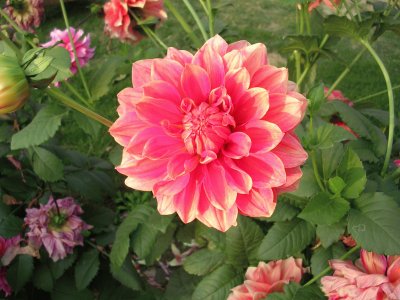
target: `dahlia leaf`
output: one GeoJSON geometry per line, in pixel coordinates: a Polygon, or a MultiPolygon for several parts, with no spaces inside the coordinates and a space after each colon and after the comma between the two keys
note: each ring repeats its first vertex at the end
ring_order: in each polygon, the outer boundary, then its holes
{"type": "Polygon", "coordinates": [[[296,207],[303,208],[307,202],[304,198],[308,198],[311,197],[320,191],[314,175],[313,168],[310,161],[303,166],[302,170],[303,174],[301,178],[299,187],[296,191],[284,194],[283,196],[287,202],[296,207]]]}
{"type": "Polygon", "coordinates": [[[317,148],[322,149],[330,148],[336,144],[341,142],[351,140],[355,140],[356,138],[355,136],[346,130],[338,126],[331,124],[327,123],[318,127],[315,134],[312,138],[311,145],[317,148]]]}
{"type": "Polygon", "coordinates": [[[42,108],[29,125],[24,128],[17,133],[13,135],[11,142],[11,149],[14,150],[26,148],[39,145],[45,142],[54,136],[61,124],[61,121],[66,112],[65,109],[58,106],[47,106],[42,108]]]}
{"type": "Polygon", "coordinates": [[[33,169],[38,176],[43,180],[49,182],[55,182],[62,179],[63,177],[64,166],[61,160],[55,155],[51,152],[43,148],[39,147],[33,147],[33,169]]]}
{"type": "Polygon", "coordinates": [[[351,149],[355,152],[362,161],[367,161],[373,163],[377,163],[379,160],[376,156],[372,149],[373,146],[371,142],[369,141],[358,139],[359,140],[350,141],[348,144],[351,149]]]}
{"type": "Polygon", "coordinates": [[[258,256],[259,260],[273,260],[285,258],[301,251],[307,247],[311,242],[315,235],[315,230],[314,226],[307,222],[298,218],[288,222],[277,222],[270,228],[267,234],[264,238],[258,250],[258,256]]]}
{"type": "Polygon", "coordinates": [[[337,169],[343,158],[345,154],[344,148],[341,143],[336,143],[333,147],[325,149],[320,149],[316,151],[317,157],[317,163],[319,172],[325,180],[329,180],[332,177],[336,176],[337,169]]]}
{"type": "Polygon", "coordinates": [[[342,17],[331,15],[325,21],[324,26],[326,33],[327,33],[333,36],[347,37],[355,39],[362,39],[366,37],[370,31],[374,20],[372,18],[365,20],[361,23],[357,23],[348,19],[347,17],[342,17]]]}
{"type": "Polygon", "coordinates": [[[247,266],[250,264],[257,263],[257,251],[260,244],[264,236],[263,232],[259,226],[249,218],[243,216],[239,216],[237,220],[238,225],[228,230],[226,234],[226,246],[225,251],[227,259],[227,262],[232,264],[236,266],[247,266]]]}
{"type": "Polygon", "coordinates": [[[69,268],[73,265],[77,258],[77,256],[76,252],[74,252],[63,259],[56,262],[49,260],[49,267],[52,275],[55,280],[59,279],[69,268]]]}
{"type": "Polygon", "coordinates": [[[0,236],[1,236],[5,238],[10,238],[17,235],[21,233],[23,225],[23,220],[11,214],[8,215],[0,219],[0,236]]]}
{"type": "Polygon", "coordinates": [[[35,287],[44,291],[51,292],[53,288],[54,282],[54,280],[51,272],[48,265],[46,264],[42,264],[44,265],[41,265],[36,269],[34,274],[32,278],[33,282],[33,284],[35,287]]]}
{"type": "Polygon", "coordinates": [[[73,299],[78,300],[90,300],[94,299],[94,296],[90,290],[86,289],[79,291],[75,286],[75,284],[72,278],[67,276],[64,276],[64,277],[57,281],[51,294],[51,299],[54,300],[69,300],[73,299]]]}
{"type": "Polygon", "coordinates": [[[91,224],[94,228],[90,231],[92,231],[96,233],[100,232],[105,231],[113,224],[115,216],[116,215],[114,211],[106,207],[98,205],[88,205],[84,207],[84,213],[83,218],[87,224],[91,224]]]}
{"type": "Polygon", "coordinates": [[[195,252],[185,259],[183,267],[187,273],[200,276],[203,276],[211,272],[223,263],[224,258],[224,254],[217,250],[202,249],[195,252]]]}
{"type": "Polygon", "coordinates": [[[143,290],[142,289],[142,285],[141,280],[129,258],[126,258],[123,263],[121,267],[119,267],[115,266],[112,262],[110,265],[110,270],[114,278],[120,282],[120,283],[129,288],[135,291],[143,290]]]}
{"type": "Polygon", "coordinates": [[[230,289],[237,285],[241,283],[243,279],[243,273],[231,265],[227,264],[222,266],[215,270],[211,273],[203,278],[197,286],[192,296],[191,300],[213,300],[226,299],[229,293],[230,289]]]}
{"type": "Polygon", "coordinates": [[[376,193],[372,194],[365,194],[354,201],[355,208],[350,210],[348,222],[348,230],[357,243],[365,250],[387,255],[394,255],[398,254],[400,247],[400,217],[400,208],[396,202],[390,197],[382,193],[376,193]]]}
{"type": "MultiPolygon", "coordinates": [[[[271,217],[267,218],[262,218],[263,221],[272,222],[289,221],[293,219],[299,212],[298,206],[290,204],[292,203],[290,202],[298,199],[293,200],[293,195],[290,195],[286,194],[281,196],[271,217]],[[289,198],[292,197],[292,199],[289,198]]],[[[308,201],[304,199],[299,199],[299,203],[301,201],[303,202],[300,203],[302,208],[305,206],[304,202],[308,201]]]]}
{"type": "Polygon", "coordinates": [[[326,299],[319,287],[315,284],[308,286],[302,286],[295,282],[291,282],[285,285],[283,293],[281,292],[276,292],[268,295],[268,300],[306,300],[310,299],[317,300],[321,300],[326,299]]]}
{"type": "Polygon", "coordinates": [[[53,82],[58,82],[63,81],[67,79],[73,75],[70,69],[71,63],[70,55],[69,51],[62,47],[53,47],[46,49],[46,56],[52,57],[53,60],[49,68],[48,68],[42,73],[33,78],[36,80],[40,80],[49,77],[56,70],[56,75],[53,82]]]}
{"type": "Polygon", "coordinates": [[[317,248],[313,254],[311,258],[311,272],[314,276],[318,274],[328,267],[328,261],[332,259],[339,258],[344,254],[346,253],[346,249],[345,248],[341,242],[339,242],[334,244],[327,248],[321,247],[317,248]]]}
{"type": "Polygon", "coordinates": [[[25,285],[29,281],[32,276],[34,267],[33,262],[33,258],[28,255],[18,255],[15,259],[9,268],[7,272],[7,279],[15,292],[18,293],[25,285]]]}
{"type": "Polygon", "coordinates": [[[331,225],[339,221],[349,211],[350,207],[350,203],[341,197],[333,196],[325,192],[321,192],[312,198],[308,204],[298,216],[298,217],[308,221],[314,224],[323,225],[331,225]]]}
{"type": "MultiPolygon", "coordinates": [[[[143,258],[150,254],[154,244],[155,244],[159,235],[159,231],[151,227],[146,224],[140,224],[138,228],[134,233],[132,237],[132,242],[131,242],[133,250],[139,257],[143,258]]],[[[160,218],[162,217],[161,215],[160,218]]]]}
{"type": "Polygon", "coordinates": [[[181,268],[173,272],[171,277],[169,281],[164,295],[166,300],[185,300],[190,299],[197,284],[201,279],[197,276],[191,275],[187,273],[181,268]]]}
{"type": "MultiPolygon", "coordinates": [[[[307,94],[307,98],[309,103],[308,108],[310,112],[310,114],[318,111],[323,103],[327,100],[325,100],[324,85],[321,83],[311,88],[309,92],[307,94]]],[[[318,42],[317,44],[317,49],[318,47],[318,42]]]]}
{"type": "Polygon", "coordinates": [[[94,139],[98,137],[99,134],[102,127],[100,123],[91,119],[80,113],[76,112],[73,112],[73,117],[77,124],[86,134],[90,136],[94,139]]]}
{"type": "Polygon", "coordinates": [[[151,251],[145,258],[146,263],[147,265],[151,265],[163,255],[166,250],[170,248],[173,241],[174,236],[176,228],[176,224],[172,223],[171,223],[168,228],[165,234],[160,232],[157,238],[157,240],[155,244],[153,244],[151,251]]]}
{"type": "Polygon", "coordinates": [[[99,257],[99,253],[96,248],[86,252],[80,257],[75,267],[75,283],[78,290],[82,290],[86,288],[90,283],[96,275],[99,269],[100,263],[99,257]]]}
{"type": "Polygon", "coordinates": [[[318,225],[317,228],[316,232],[317,236],[320,240],[323,247],[327,248],[333,244],[334,242],[338,241],[340,237],[345,231],[346,227],[346,223],[342,220],[338,222],[330,225],[318,225]]]}

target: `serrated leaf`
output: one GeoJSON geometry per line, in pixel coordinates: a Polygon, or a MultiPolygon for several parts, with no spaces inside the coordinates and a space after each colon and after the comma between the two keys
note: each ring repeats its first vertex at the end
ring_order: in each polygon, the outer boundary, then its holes
{"type": "Polygon", "coordinates": [[[317,128],[316,132],[316,136],[313,140],[313,146],[320,149],[324,149],[329,148],[340,142],[354,140],[356,139],[354,135],[349,132],[341,127],[327,123],[317,128]]]}
{"type": "Polygon", "coordinates": [[[39,145],[45,142],[54,136],[61,124],[61,120],[65,113],[65,109],[63,109],[57,106],[47,106],[42,108],[29,125],[27,126],[17,133],[13,135],[11,142],[11,149],[15,150],[39,145]]]}
{"type": "Polygon", "coordinates": [[[312,198],[304,209],[298,216],[298,217],[308,221],[314,224],[325,225],[329,225],[333,224],[337,222],[349,211],[350,207],[349,202],[342,198],[338,197],[333,197],[325,192],[321,192],[312,198]]]}
{"type": "Polygon", "coordinates": [[[83,218],[87,224],[94,226],[93,230],[98,232],[103,230],[111,224],[113,224],[115,216],[115,212],[109,208],[98,205],[90,205],[84,207],[84,214],[83,218]]]}
{"type": "MultiPolygon", "coordinates": [[[[70,55],[68,51],[63,47],[57,46],[50,48],[46,49],[46,55],[53,58],[51,65],[45,72],[49,71],[49,73],[57,72],[53,82],[59,82],[67,79],[73,75],[70,69],[71,63],[70,55]]],[[[48,76],[48,74],[38,74],[44,77],[48,76]]],[[[41,78],[35,78],[36,80],[41,78]]]]}
{"type": "Polygon", "coordinates": [[[0,219],[0,236],[4,237],[5,238],[10,238],[15,236],[21,233],[23,224],[23,220],[13,215],[9,215],[5,217],[0,219]]]}
{"type": "Polygon", "coordinates": [[[288,222],[277,222],[271,227],[262,242],[259,248],[258,253],[259,260],[273,260],[285,258],[295,254],[306,248],[311,242],[315,234],[315,228],[309,223],[303,220],[297,218],[288,222]]]}
{"type": "Polygon", "coordinates": [[[30,279],[33,273],[34,266],[32,257],[28,255],[18,255],[15,259],[7,271],[7,279],[10,284],[15,292],[18,293],[25,285],[30,279]]]}
{"type": "Polygon", "coordinates": [[[397,203],[383,193],[376,193],[372,194],[365,194],[354,201],[355,208],[350,210],[348,221],[348,230],[358,244],[365,250],[387,255],[395,255],[399,254],[400,244],[400,209],[397,203]]]}
{"type": "Polygon", "coordinates": [[[302,286],[295,282],[291,282],[283,286],[283,292],[278,292],[272,293],[267,296],[268,300],[310,300],[308,299],[317,300],[321,300],[326,299],[322,292],[320,288],[315,284],[308,286],[302,286]]]}
{"type": "Polygon", "coordinates": [[[100,132],[101,128],[102,125],[98,122],[91,119],[81,113],[77,112],[74,112],[73,115],[74,120],[75,120],[77,125],[87,134],[91,136],[92,138],[96,138],[100,132]]]}
{"type": "Polygon", "coordinates": [[[175,223],[170,223],[169,227],[165,233],[159,233],[157,240],[157,241],[153,246],[151,252],[145,258],[146,264],[149,265],[153,264],[156,260],[160,259],[160,258],[167,249],[169,249],[173,241],[174,236],[176,227],[177,227],[175,223]]]}
{"type": "Polygon", "coordinates": [[[117,267],[112,262],[110,265],[110,269],[111,273],[115,279],[125,286],[135,291],[142,290],[141,280],[140,279],[134,267],[134,266],[128,258],[126,258],[123,263],[121,267],[117,267]]]}
{"type": "MultiPolygon", "coordinates": [[[[325,100],[324,85],[321,83],[311,88],[307,95],[307,100],[308,98],[309,103],[308,107],[311,113],[317,112],[325,100]]],[[[318,43],[317,42],[317,48],[320,48],[318,47],[318,43]]]]}
{"type": "Polygon", "coordinates": [[[346,250],[341,242],[339,242],[327,248],[321,247],[317,249],[316,249],[311,258],[311,273],[315,276],[321,272],[326,268],[328,267],[328,261],[335,258],[339,258],[346,253],[346,250]]]}
{"type": "Polygon", "coordinates": [[[158,235],[159,235],[159,231],[151,227],[146,224],[141,224],[135,232],[132,237],[132,246],[134,251],[138,256],[143,258],[150,254],[152,250],[154,244],[156,243],[158,235]]]}
{"type": "Polygon", "coordinates": [[[230,289],[239,284],[243,281],[243,274],[232,266],[230,265],[223,265],[208,275],[203,278],[197,286],[192,296],[192,300],[215,300],[226,299],[229,293],[230,289]]]}
{"type": "Polygon", "coordinates": [[[117,229],[115,242],[114,242],[110,256],[111,261],[117,268],[121,266],[124,262],[129,250],[129,244],[130,240],[129,237],[132,232],[138,227],[139,223],[144,223],[153,211],[150,207],[143,205],[139,205],[132,210],[117,229]]]}
{"type": "Polygon", "coordinates": [[[75,267],[75,283],[78,290],[82,290],[86,288],[90,283],[96,275],[99,269],[100,264],[99,255],[97,249],[92,249],[92,250],[85,252],[80,258],[77,263],[75,267]]]}
{"type": "Polygon", "coordinates": [[[195,275],[202,276],[208,274],[218,267],[219,265],[223,263],[224,255],[223,253],[217,250],[202,249],[195,252],[191,255],[185,259],[183,267],[187,273],[195,275]]]}
{"type": "Polygon", "coordinates": [[[336,195],[336,194],[340,194],[346,186],[346,184],[341,177],[337,176],[334,177],[329,179],[328,182],[328,186],[331,192],[336,195]]]}
{"type": "MultiPolygon", "coordinates": [[[[311,162],[306,162],[302,169],[303,174],[300,180],[300,183],[298,189],[296,189],[296,191],[288,193],[289,195],[293,195],[300,198],[300,201],[301,199],[310,197],[314,195],[320,191],[320,189],[316,181],[311,162]]],[[[302,207],[304,203],[301,201],[302,205],[296,205],[294,206],[301,207],[302,207]]],[[[287,197],[290,198],[290,196],[287,197]]]]}
{"type": "Polygon", "coordinates": [[[43,180],[49,182],[55,182],[63,178],[63,174],[64,166],[61,160],[55,155],[51,152],[43,148],[39,147],[33,147],[33,154],[32,158],[33,164],[33,169],[36,174],[43,180]]]}
{"type": "Polygon", "coordinates": [[[40,265],[37,269],[36,267],[33,278],[33,285],[37,288],[43,290],[47,292],[51,292],[53,288],[54,282],[54,280],[51,272],[47,264],[42,264],[44,265],[40,265]]]}
{"type": "Polygon", "coordinates": [[[79,300],[93,300],[94,298],[93,294],[87,289],[85,289],[80,291],[76,289],[73,279],[70,277],[65,276],[61,280],[57,281],[51,294],[51,299],[54,300],[72,300],[70,299],[79,300]]]}
{"type": "MultiPolygon", "coordinates": [[[[263,218],[262,220],[269,222],[276,222],[289,221],[293,219],[299,212],[298,206],[293,206],[295,205],[290,204],[290,198],[288,201],[287,195],[282,195],[278,201],[275,209],[271,217],[267,218],[263,218]]],[[[304,206],[302,205],[303,208],[305,205],[304,203],[304,206]]]]}
{"type": "Polygon", "coordinates": [[[247,266],[258,262],[257,257],[257,251],[260,244],[264,236],[264,235],[260,227],[254,222],[248,218],[243,216],[239,216],[237,220],[238,225],[235,227],[233,227],[226,232],[226,250],[225,250],[227,262],[233,265],[238,266],[247,266]]]}
{"type": "Polygon", "coordinates": [[[52,261],[49,261],[49,268],[54,279],[59,279],[74,263],[77,257],[76,251],[63,259],[56,262],[52,261]]]}
{"type": "Polygon", "coordinates": [[[344,232],[346,228],[346,223],[341,220],[342,221],[329,225],[318,225],[317,228],[316,232],[317,236],[320,240],[323,247],[327,248],[339,240],[340,237],[344,232]]]}
{"type": "Polygon", "coordinates": [[[182,268],[180,268],[173,272],[171,277],[168,283],[167,288],[164,295],[166,300],[184,300],[191,299],[192,294],[196,286],[200,279],[198,276],[191,275],[186,273],[182,268]]]}
{"type": "Polygon", "coordinates": [[[33,76],[34,76],[46,70],[50,65],[54,59],[52,57],[46,56],[39,56],[31,62],[29,64],[25,69],[24,71],[26,76],[30,77],[33,76]]]}
{"type": "Polygon", "coordinates": [[[370,141],[369,141],[358,139],[359,140],[349,141],[348,145],[358,156],[362,161],[367,161],[373,163],[375,163],[379,161],[379,160],[372,149],[372,145],[370,141]]]}
{"type": "Polygon", "coordinates": [[[348,37],[355,39],[362,39],[366,37],[371,29],[372,24],[372,20],[365,20],[360,24],[353,21],[344,16],[340,17],[335,15],[330,15],[326,20],[324,24],[325,32],[333,36],[348,37]]]}

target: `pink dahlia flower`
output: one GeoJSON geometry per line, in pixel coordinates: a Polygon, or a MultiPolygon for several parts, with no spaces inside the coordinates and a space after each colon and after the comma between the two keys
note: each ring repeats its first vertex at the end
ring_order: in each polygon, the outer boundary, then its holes
{"type": "Polygon", "coordinates": [[[313,9],[314,9],[318,7],[323,3],[329,8],[332,10],[335,10],[335,6],[338,6],[341,2],[341,0],[316,0],[310,3],[308,9],[310,13],[313,9]]]}
{"type": "MultiPolygon", "coordinates": [[[[340,101],[352,107],[354,104],[351,100],[344,96],[344,94],[339,90],[333,90],[332,92],[327,98],[328,101],[333,101],[335,100],[340,101]]],[[[329,89],[328,87],[324,87],[324,92],[327,93],[329,89]]]]}
{"type": "Polygon", "coordinates": [[[34,247],[39,248],[44,245],[50,257],[55,261],[65,258],[68,254],[72,253],[74,246],[83,245],[83,238],[82,231],[90,229],[92,227],[86,224],[79,216],[84,212],[79,205],[75,203],[74,199],[69,197],[57,200],[58,210],[54,200],[51,196],[47,205],[40,205],[40,208],[26,209],[26,215],[25,222],[29,227],[29,231],[27,234],[29,241],[34,247]]]}
{"type": "Polygon", "coordinates": [[[354,265],[349,261],[331,260],[330,264],[334,272],[333,276],[326,276],[321,279],[322,289],[329,298],[329,300],[357,300],[361,299],[380,300],[396,300],[400,299],[400,256],[389,256],[379,255],[374,253],[361,250],[361,259],[354,265]]]}
{"type": "Polygon", "coordinates": [[[34,26],[35,28],[39,27],[44,15],[44,5],[43,0],[7,0],[6,4],[6,8],[4,10],[20,27],[26,31],[34,32],[34,26]]]}
{"type": "Polygon", "coordinates": [[[110,129],[111,135],[124,147],[122,163],[116,170],[128,177],[125,182],[131,188],[153,192],[158,202],[158,209],[161,214],[170,214],[177,212],[183,222],[188,223],[196,218],[208,226],[224,231],[235,225],[238,212],[244,215],[255,217],[270,217],[275,208],[278,192],[295,189],[302,175],[300,167],[308,157],[293,131],[303,118],[307,103],[304,96],[288,88],[288,71],[284,68],[277,68],[268,64],[265,45],[259,44],[251,45],[244,40],[229,45],[219,35],[211,39],[194,56],[188,52],[170,48],[165,58],[139,61],[133,64],[132,87],[124,89],[118,96],[120,105],[118,109],[119,118],[110,129]]]}
{"type": "Polygon", "coordinates": [[[400,168],[400,159],[397,159],[393,161],[396,167],[400,168]]]}
{"type": "Polygon", "coordinates": [[[285,285],[292,281],[299,283],[303,275],[302,260],[291,257],[284,260],[272,261],[268,263],[260,262],[257,267],[249,267],[246,272],[244,283],[232,289],[232,293],[229,295],[228,300],[259,300],[264,299],[270,294],[276,292],[283,292],[284,285],[285,285]]]}
{"type": "MultiPolygon", "coordinates": [[[[90,48],[91,41],[90,34],[84,35],[84,31],[81,29],[76,30],[75,28],[71,27],[70,28],[80,65],[82,67],[86,65],[90,59],[94,56],[95,48],[90,48]]],[[[51,40],[48,42],[41,45],[44,47],[51,47],[55,45],[62,47],[69,51],[71,60],[71,65],[70,69],[74,75],[77,71],[77,63],[76,58],[74,54],[73,47],[71,43],[69,38],[67,29],[63,30],[55,29],[50,33],[51,40]]]]}

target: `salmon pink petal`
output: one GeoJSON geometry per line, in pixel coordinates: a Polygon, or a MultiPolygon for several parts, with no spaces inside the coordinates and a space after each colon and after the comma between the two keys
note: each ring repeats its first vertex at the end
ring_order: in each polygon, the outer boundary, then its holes
{"type": "Polygon", "coordinates": [[[286,94],[288,87],[288,70],[285,68],[277,68],[273,66],[267,65],[258,69],[253,76],[251,82],[251,87],[261,87],[265,89],[271,93],[286,94]]]}
{"type": "Polygon", "coordinates": [[[259,68],[267,63],[267,51],[265,45],[264,45],[260,43],[256,43],[258,44],[254,44],[242,49],[241,51],[244,57],[244,61],[243,66],[248,70],[251,77],[253,76],[253,75],[259,68]]]}
{"type": "Polygon", "coordinates": [[[126,88],[117,94],[119,104],[125,108],[124,112],[125,111],[133,110],[134,104],[135,104],[140,101],[143,96],[143,93],[140,88],[140,90],[136,88],[126,88]]]}
{"type": "Polygon", "coordinates": [[[247,194],[238,194],[236,203],[239,210],[241,214],[252,217],[270,217],[273,213],[275,209],[277,197],[271,188],[258,189],[254,188],[247,194]]]}
{"type": "Polygon", "coordinates": [[[119,144],[125,147],[128,145],[132,137],[132,132],[137,132],[146,128],[148,126],[144,122],[138,119],[136,114],[133,110],[131,113],[125,113],[123,116],[116,120],[109,130],[110,133],[119,144]]]}
{"type": "Polygon", "coordinates": [[[134,88],[139,88],[150,81],[151,77],[151,71],[153,63],[154,60],[150,59],[145,59],[147,60],[141,60],[134,63],[133,62],[132,69],[132,84],[134,88]]]}
{"type": "Polygon", "coordinates": [[[244,40],[240,40],[240,41],[235,42],[228,45],[227,52],[230,52],[236,50],[240,50],[247,47],[251,45],[248,41],[244,40]]]}
{"type": "Polygon", "coordinates": [[[276,188],[279,193],[291,192],[297,189],[300,182],[300,180],[302,176],[302,171],[300,167],[295,167],[293,168],[286,168],[285,170],[287,179],[285,184],[277,188],[276,188]]]}
{"type": "Polygon", "coordinates": [[[170,157],[176,155],[176,154],[185,152],[185,145],[181,139],[176,138],[165,135],[161,136],[153,137],[148,140],[145,144],[143,148],[143,156],[152,159],[162,159],[170,157]]]}
{"type": "Polygon", "coordinates": [[[356,283],[357,287],[362,288],[367,288],[382,285],[380,284],[386,283],[389,281],[387,277],[385,275],[375,274],[367,274],[359,276],[356,279],[356,283]]]}
{"type": "Polygon", "coordinates": [[[166,120],[172,123],[176,123],[182,121],[182,114],[178,108],[173,102],[166,100],[147,97],[144,97],[140,102],[136,104],[136,109],[138,117],[142,120],[153,124],[158,125],[162,124],[162,121],[166,120]]]}
{"type": "Polygon", "coordinates": [[[285,168],[290,168],[298,166],[303,164],[307,160],[308,156],[307,152],[303,148],[300,142],[296,136],[290,133],[286,133],[279,144],[271,151],[275,154],[281,159],[285,166],[285,168]]]}
{"type": "Polygon", "coordinates": [[[360,252],[360,256],[362,264],[367,273],[372,274],[386,274],[387,266],[387,261],[386,256],[377,254],[372,252],[369,252],[363,249],[360,252]]]}
{"type": "Polygon", "coordinates": [[[173,85],[179,90],[180,83],[180,79],[183,69],[182,65],[176,61],[168,59],[155,59],[152,66],[151,73],[151,80],[160,80],[165,81],[173,85]]]}
{"type": "Polygon", "coordinates": [[[154,197],[166,195],[167,196],[172,196],[177,194],[181,192],[186,187],[188,183],[190,178],[190,174],[186,174],[184,175],[179,177],[174,180],[168,181],[162,181],[158,183],[155,184],[153,190],[153,194],[156,196],[154,197]]]}
{"type": "Polygon", "coordinates": [[[228,46],[227,42],[219,35],[215,35],[215,36],[211,38],[204,44],[200,50],[205,49],[203,48],[209,47],[213,52],[217,53],[221,56],[222,56],[226,53],[228,46]]]}
{"type": "Polygon", "coordinates": [[[226,157],[222,160],[220,160],[221,164],[224,166],[225,170],[226,179],[228,184],[232,189],[238,193],[247,194],[251,190],[252,186],[252,179],[247,173],[242,170],[234,163],[232,159],[226,157]]]}
{"type": "Polygon", "coordinates": [[[181,153],[183,154],[178,154],[170,159],[167,166],[168,176],[173,179],[186,173],[193,171],[197,166],[199,162],[198,157],[194,155],[187,153],[181,153]]]}
{"type": "Polygon", "coordinates": [[[264,120],[254,120],[247,123],[244,130],[251,140],[252,144],[250,151],[251,153],[266,152],[270,151],[280,145],[281,141],[284,136],[284,134],[278,126],[274,124],[264,120]]]}
{"type": "Polygon", "coordinates": [[[355,280],[357,277],[366,274],[356,267],[349,261],[343,261],[335,259],[330,261],[329,262],[331,268],[335,271],[334,275],[341,276],[351,280],[355,280]]]}
{"type": "Polygon", "coordinates": [[[387,275],[389,279],[390,282],[398,282],[399,288],[399,293],[400,291],[400,255],[398,258],[391,263],[387,271],[387,275]]]}
{"type": "Polygon", "coordinates": [[[185,66],[185,64],[188,64],[192,62],[193,56],[191,53],[185,50],[179,50],[175,48],[171,47],[169,47],[167,53],[166,58],[179,62],[182,66],[185,66]]]}
{"type": "Polygon", "coordinates": [[[193,100],[197,103],[199,103],[208,99],[211,90],[211,86],[210,79],[207,73],[204,69],[199,66],[192,64],[187,64],[184,68],[182,75],[181,80],[182,89],[186,97],[187,97],[193,100]]]}
{"type": "Polygon", "coordinates": [[[228,93],[232,99],[233,104],[236,105],[237,101],[241,98],[245,91],[249,88],[250,84],[250,75],[247,70],[248,69],[242,68],[234,70],[229,70],[226,75],[225,78],[225,88],[227,89],[228,93]]]}
{"type": "Polygon", "coordinates": [[[260,119],[265,115],[268,110],[269,106],[269,100],[268,93],[265,89],[259,88],[252,88],[244,92],[238,101],[232,103],[239,109],[234,110],[233,115],[237,124],[239,125],[244,124],[252,120],[256,120],[260,119]]]}
{"type": "Polygon", "coordinates": [[[147,127],[142,130],[137,132],[137,134],[132,137],[129,143],[126,147],[125,150],[130,154],[140,159],[143,155],[143,149],[150,138],[155,137],[162,137],[166,135],[161,127],[147,127]]]}
{"type": "Polygon", "coordinates": [[[262,299],[267,295],[269,294],[270,286],[264,282],[259,282],[251,280],[246,280],[245,279],[244,284],[251,295],[252,294],[256,294],[260,296],[262,296],[262,298],[258,298],[258,299],[262,299]]]}
{"type": "Polygon", "coordinates": [[[225,156],[235,159],[240,159],[240,158],[248,156],[252,143],[251,139],[250,138],[246,133],[240,132],[235,132],[229,135],[227,142],[222,150],[225,156]]]}
{"type": "Polygon", "coordinates": [[[207,45],[198,51],[194,57],[193,63],[202,67],[208,74],[210,81],[211,85],[211,89],[219,87],[223,84],[225,74],[224,63],[222,57],[216,52],[211,48],[211,45],[207,45]]]}
{"type": "Polygon", "coordinates": [[[156,196],[157,204],[157,208],[158,212],[162,215],[169,215],[175,213],[176,211],[173,200],[174,195],[170,196],[171,195],[161,195],[157,197],[156,196]]]}
{"type": "Polygon", "coordinates": [[[169,100],[177,104],[175,105],[180,105],[181,99],[181,97],[178,90],[171,84],[165,81],[157,80],[156,81],[152,81],[152,82],[143,86],[143,92],[144,96],[145,96],[158,99],[164,99],[169,100]]]}
{"type": "Polygon", "coordinates": [[[253,187],[260,188],[267,188],[280,186],[286,183],[286,176],[284,166],[282,162],[275,154],[268,152],[269,153],[256,154],[252,154],[248,157],[245,157],[241,159],[236,161],[237,166],[240,168],[251,176],[253,181],[253,187]]]}
{"type": "Polygon", "coordinates": [[[233,50],[233,51],[226,53],[223,58],[225,67],[228,70],[238,69],[243,67],[243,57],[240,51],[236,50],[233,50]]]}

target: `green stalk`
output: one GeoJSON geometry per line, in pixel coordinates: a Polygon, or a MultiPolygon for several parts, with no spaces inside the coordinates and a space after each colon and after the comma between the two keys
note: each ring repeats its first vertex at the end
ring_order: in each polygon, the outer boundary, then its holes
{"type": "MultiPolygon", "coordinates": [[[[352,100],[353,103],[357,103],[362,102],[371,98],[382,95],[387,93],[388,90],[386,89],[379,92],[362,97],[355,100],[352,100]]],[[[400,85],[397,85],[392,88],[393,91],[399,89],[400,87],[400,85]]]]}
{"type": "MultiPolygon", "coordinates": [[[[321,272],[306,283],[305,282],[304,286],[308,286],[319,280],[322,277],[330,272],[331,268],[332,267],[328,267],[321,272]]],[[[360,248],[360,246],[356,246],[352,248],[342,256],[338,259],[340,260],[344,260],[346,259],[355,252],[359,250],[360,248]]]]}
{"type": "Polygon", "coordinates": [[[321,191],[325,191],[325,189],[324,185],[323,185],[319,175],[317,163],[315,153],[313,149],[310,153],[311,158],[312,162],[313,169],[315,180],[316,178],[317,183],[321,190],[321,191]]]}
{"type": "Polygon", "coordinates": [[[293,53],[295,59],[296,73],[296,82],[298,82],[301,75],[301,58],[300,53],[296,50],[294,50],[293,53]]]}
{"type": "Polygon", "coordinates": [[[209,27],[210,37],[213,37],[215,35],[214,26],[214,16],[213,16],[211,0],[207,0],[208,17],[209,19],[209,27]]]}
{"type": "Polygon", "coordinates": [[[204,39],[206,42],[208,39],[207,34],[203,25],[199,17],[193,7],[188,0],[182,0],[192,15],[196,23],[199,28],[204,39]]]}
{"type": "Polygon", "coordinates": [[[67,87],[69,91],[75,95],[79,100],[87,106],[91,106],[90,105],[86,99],[78,92],[74,86],[69,83],[67,82],[69,81],[64,81],[63,84],[67,87]]]}
{"type": "Polygon", "coordinates": [[[142,25],[140,20],[133,11],[130,11],[130,13],[133,17],[139,26],[145,31],[146,35],[154,41],[155,41],[155,44],[161,46],[163,49],[168,50],[168,46],[159,38],[157,34],[156,34],[146,25],[142,25]]]}
{"type": "Polygon", "coordinates": [[[48,95],[64,104],[64,105],[73,109],[98,122],[106,126],[106,127],[110,127],[113,123],[113,122],[100,115],[85,107],[76,102],[56,88],[50,88],[44,90],[48,95]]]}
{"type": "Polygon", "coordinates": [[[77,53],[73,38],[70,29],[69,21],[64,3],[64,0],[59,0],[66,28],[67,28],[69,39],[71,43],[74,55],[75,56],[75,60],[79,75],[86,93],[88,98],[90,99],[91,95],[85,78],[83,73],[81,67],[77,53]]]}
{"type": "Polygon", "coordinates": [[[164,3],[166,6],[168,8],[178,21],[183,29],[189,36],[192,40],[194,44],[196,47],[200,47],[201,46],[201,42],[194,33],[193,31],[189,25],[185,20],[184,18],[170,1],[171,0],[164,0],[164,3]]]}
{"type": "Polygon", "coordinates": [[[379,66],[384,77],[386,83],[388,96],[389,110],[389,122],[388,137],[386,153],[383,167],[381,173],[382,177],[386,173],[388,168],[391,154],[393,145],[393,141],[395,124],[394,100],[393,90],[391,81],[390,76],[384,64],[377,53],[372,47],[368,41],[362,40],[360,41],[369,52],[375,60],[379,66]]]}
{"type": "Polygon", "coordinates": [[[300,32],[298,33],[303,34],[304,34],[304,20],[302,12],[302,8],[301,4],[298,4],[297,9],[299,13],[299,18],[300,24],[299,26],[300,32]]]}
{"type": "MultiPolygon", "coordinates": [[[[18,24],[13,20],[1,9],[0,10],[0,14],[15,30],[17,32],[25,36],[27,35],[27,32],[20,28],[18,24]]],[[[30,39],[26,39],[28,43],[31,47],[35,48],[36,46],[30,39]]]]}
{"type": "Polygon", "coordinates": [[[205,0],[199,0],[200,3],[206,15],[208,16],[209,12],[207,7],[205,3],[205,0]]]}
{"type": "Polygon", "coordinates": [[[302,14],[301,14],[304,20],[304,22],[306,26],[307,35],[311,35],[311,29],[310,18],[310,14],[308,12],[306,5],[302,4],[301,7],[302,14]]]}

